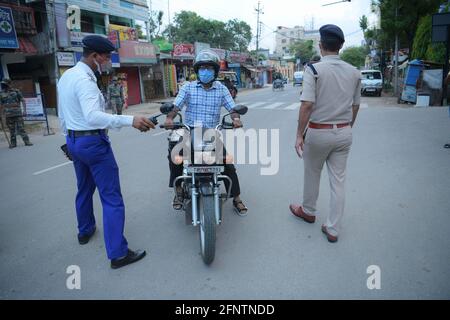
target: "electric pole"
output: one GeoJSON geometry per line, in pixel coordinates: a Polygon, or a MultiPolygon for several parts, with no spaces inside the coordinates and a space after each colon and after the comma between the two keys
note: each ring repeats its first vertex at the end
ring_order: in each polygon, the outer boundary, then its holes
{"type": "Polygon", "coordinates": [[[260,14],[264,14],[264,13],[260,7],[260,1],[258,1],[258,8],[254,10],[257,12],[257,27],[256,44],[256,51],[257,53],[259,49],[259,45],[260,29],[260,14]]]}
{"type": "Polygon", "coordinates": [[[398,33],[397,28],[398,8],[398,3],[396,3],[395,14],[395,26],[396,31],[395,38],[395,54],[394,73],[394,95],[397,96],[398,96],[398,61],[399,57],[398,48],[398,33]]]}

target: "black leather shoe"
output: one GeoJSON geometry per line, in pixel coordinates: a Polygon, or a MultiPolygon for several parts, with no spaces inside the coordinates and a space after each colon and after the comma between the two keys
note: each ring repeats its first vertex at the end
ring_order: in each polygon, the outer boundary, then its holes
{"type": "Polygon", "coordinates": [[[139,250],[133,251],[129,249],[128,248],[128,252],[126,256],[122,258],[116,259],[112,259],[111,262],[111,269],[115,269],[131,264],[140,260],[146,255],[146,251],[142,250],[139,250]]]}
{"type": "Polygon", "coordinates": [[[87,235],[84,235],[82,236],[78,234],[78,241],[80,245],[83,245],[88,243],[90,239],[94,234],[96,230],[96,228],[95,227],[91,234],[87,235]]]}

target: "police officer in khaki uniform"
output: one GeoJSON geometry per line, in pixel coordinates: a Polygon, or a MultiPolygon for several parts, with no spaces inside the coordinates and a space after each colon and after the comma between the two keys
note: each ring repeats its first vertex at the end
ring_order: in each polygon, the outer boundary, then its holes
{"type": "Polygon", "coordinates": [[[319,44],[322,57],[322,60],[313,65],[309,64],[304,73],[303,88],[295,148],[299,157],[304,158],[304,180],[303,205],[290,204],[290,209],[293,214],[309,223],[315,222],[317,201],[319,192],[320,178],[323,165],[327,165],[331,191],[330,210],[327,220],[322,226],[322,231],[330,242],[336,242],[339,234],[340,224],[344,209],[345,195],[344,185],[345,181],[347,160],[352,142],[352,126],[354,125],[359,108],[360,100],[360,72],[354,67],[341,60],[338,54],[344,42],[344,35],[341,29],[334,25],[325,25],[320,28],[321,39],[319,44]]]}
{"type": "Polygon", "coordinates": [[[108,86],[108,100],[111,104],[112,110],[114,114],[121,115],[122,113],[123,105],[125,100],[124,97],[123,91],[123,87],[120,83],[118,77],[114,76],[112,79],[112,83],[108,86]]]}
{"type": "Polygon", "coordinates": [[[4,79],[1,83],[2,87],[2,91],[0,95],[0,101],[3,111],[1,112],[5,117],[7,126],[10,132],[10,148],[14,148],[17,146],[16,137],[17,132],[21,136],[26,146],[33,146],[24,128],[24,123],[22,111],[20,103],[25,103],[22,93],[17,89],[11,87],[11,79],[4,79]]]}

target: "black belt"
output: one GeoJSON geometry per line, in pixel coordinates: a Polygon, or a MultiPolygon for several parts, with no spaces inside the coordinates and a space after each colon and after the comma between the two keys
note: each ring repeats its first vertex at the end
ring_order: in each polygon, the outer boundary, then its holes
{"type": "Polygon", "coordinates": [[[96,130],[84,130],[80,131],[72,130],[68,130],[69,137],[70,136],[77,137],[93,135],[98,135],[107,134],[107,130],[103,129],[98,129],[96,130]]]}

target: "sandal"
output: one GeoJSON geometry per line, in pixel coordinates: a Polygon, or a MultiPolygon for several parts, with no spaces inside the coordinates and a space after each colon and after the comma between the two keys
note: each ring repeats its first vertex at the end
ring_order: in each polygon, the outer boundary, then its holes
{"type": "Polygon", "coordinates": [[[450,143],[446,144],[445,143],[444,148],[450,148],[450,143]]]}
{"type": "Polygon", "coordinates": [[[241,216],[245,216],[247,214],[248,208],[243,204],[242,200],[237,201],[233,200],[233,205],[235,210],[237,214],[241,216]]]}
{"type": "Polygon", "coordinates": [[[181,191],[177,191],[174,197],[172,205],[174,210],[181,210],[183,205],[183,192],[181,191]]]}

